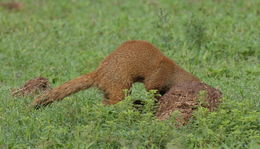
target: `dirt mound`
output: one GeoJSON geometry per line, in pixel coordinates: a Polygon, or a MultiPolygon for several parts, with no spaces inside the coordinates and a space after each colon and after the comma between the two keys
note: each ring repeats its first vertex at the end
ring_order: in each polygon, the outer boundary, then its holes
{"type": "Polygon", "coordinates": [[[47,78],[39,77],[32,79],[27,81],[23,86],[17,89],[12,89],[11,94],[14,96],[23,96],[32,95],[36,95],[45,91],[47,91],[51,89],[50,84],[47,78]]]}
{"type": "Polygon", "coordinates": [[[181,114],[183,116],[183,120],[177,119],[179,121],[183,123],[186,123],[192,115],[192,111],[196,109],[196,106],[200,105],[207,108],[211,111],[215,108],[216,108],[219,102],[219,98],[221,98],[221,94],[222,95],[220,91],[204,83],[196,82],[189,82],[191,83],[187,83],[174,86],[170,89],[170,91],[160,98],[159,103],[159,107],[156,114],[157,117],[162,120],[166,119],[171,113],[172,112],[178,110],[181,114]],[[205,94],[201,93],[200,91],[205,91],[205,94]]]}
{"type": "Polygon", "coordinates": [[[18,2],[0,2],[0,6],[1,6],[7,9],[12,10],[21,10],[23,8],[23,4],[18,2]]]}

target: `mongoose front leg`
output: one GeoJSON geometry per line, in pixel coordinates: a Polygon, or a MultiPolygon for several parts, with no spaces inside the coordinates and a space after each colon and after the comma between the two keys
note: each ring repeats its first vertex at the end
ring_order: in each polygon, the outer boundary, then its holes
{"type": "Polygon", "coordinates": [[[164,80],[159,80],[161,81],[157,80],[148,80],[144,82],[145,88],[147,91],[152,90],[157,90],[157,92],[156,93],[161,95],[161,96],[157,96],[155,97],[158,101],[162,95],[163,96],[169,89],[169,87],[165,85],[164,80]]]}
{"type": "Polygon", "coordinates": [[[124,99],[124,97],[123,90],[119,90],[116,92],[112,92],[107,94],[107,99],[104,99],[102,102],[103,104],[108,105],[115,104],[119,102],[124,99]]]}
{"type": "Polygon", "coordinates": [[[130,86],[118,84],[114,84],[110,86],[112,87],[105,90],[105,98],[102,102],[103,104],[108,105],[115,104],[119,102],[124,99],[124,91],[125,89],[129,89],[130,87],[130,86]]]}

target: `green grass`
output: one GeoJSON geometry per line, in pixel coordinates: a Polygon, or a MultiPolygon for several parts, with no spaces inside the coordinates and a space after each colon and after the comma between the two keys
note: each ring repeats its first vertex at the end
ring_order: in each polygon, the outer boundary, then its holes
{"type": "Polygon", "coordinates": [[[170,149],[191,148],[258,148],[260,143],[260,31],[260,0],[130,0],[126,1],[114,0],[21,0],[26,7],[21,11],[10,11],[0,8],[0,148],[114,148],[122,148],[126,149],[139,148],[166,148],[170,149]],[[141,84],[134,85],[133,95],[117,105],[107,107],[101,104],[102,93],[95,89],[90,89],[71,96],[46,108],[38,110],[28,108],[34,97],[15,98],[10,96],[8,89],[19,86],[25,81],[38,76],[43,76],[49,78],[52,84],[56,86],[79,75],[90,72],[96,68],[102,60],[122,42],[131,39],[139,39],[146,40],[154,44],[166,55],[210,85],[220,89],[224,93],[223,103],[217,111],[210,113],[200,107],[189,124],[183,127],[175,127],[174,118],[164,121],[159,121],[152,115],[151,104],[151,95],[145,92],[141,84]],[[132,97],[136,98],[149,99],[144,112],[139,112],[132,108],[129,103],[132,97]]]}

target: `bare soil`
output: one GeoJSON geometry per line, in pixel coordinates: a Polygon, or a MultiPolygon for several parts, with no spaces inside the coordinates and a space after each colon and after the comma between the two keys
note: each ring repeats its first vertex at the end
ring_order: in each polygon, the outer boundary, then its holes
{"type": "MultiPolygon", "coordinates": [[[[202,106],[209,109],[209,112],[213,110],[217,107],[220,102],[219,98],[220,99],[222,94],[219,90],[212,87],[204,83],[198,82],[190,82],[174,86],[164,95],[159,99],[159,106],[156,112],[157,119],[163,120],[167,119],[171,114],[174,111],[178,110],[181,114],[182,118],[177,118],[177,120],[183,124],[187,123],[191,116],[193,111],[197,109],[198,106],[202,106]]],[[[14,96],[26,96],[30,95],[34,96],[50,90],[51,89],[50,84],[47,78],[42,77],[38,77],[27,81],[24,85],[17,89],[12,89],[11,94],[14,96]]],[[[133,105],[143,105],[138,99],[133,105]]]]}
{"type": "Polygon", "coordinates": [[[182,119],[177,119],[179,122],[184,123],[188,122],[189,118],[192,116],[192,112],[200,105],[204,107],[209,109],[209,111],[211,111],[215,109],[218,105],[220,101],[218,100],[220,99],[222,94],[219,90],[212,87],[204,83],[198,82],[191,82],[187,83],[174,86],[163,96],[160,98],[159,103],[159,107],[157,111],[156,115],[158,119],[163,120],[168,118],[172,112],[177,110],[181,113],[182,119]],[[203,93],[204,90],[204,95],[203,93]]]}

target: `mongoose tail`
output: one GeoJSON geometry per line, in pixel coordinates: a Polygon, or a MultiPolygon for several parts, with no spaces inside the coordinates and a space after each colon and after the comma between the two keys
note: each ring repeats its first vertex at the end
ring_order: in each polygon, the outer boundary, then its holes
{"type": "Polygon", "coordinates": [[[61,100],[65,97],[75,93],[79,91],[84,90],[92,86],[94,82],[92,78],[92,73],[88,74],[86,74],[69,81],[60,86],[57,87],[46,93],[42,95],[33,102],[32,105],[34,107],[37,109],[41,107],[39,106],[46,106],[50,104],[55,101],[61,100]]]}

